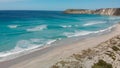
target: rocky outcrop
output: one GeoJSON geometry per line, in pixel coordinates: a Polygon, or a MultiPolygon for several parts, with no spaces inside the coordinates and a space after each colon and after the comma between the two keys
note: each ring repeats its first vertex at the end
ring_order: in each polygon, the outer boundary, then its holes
{"type": "Polygon", "coordinates": [[[83,9],[69,9],[65,11],[64,12],[64,13],[71,14],[96,14],[107,15],[111,15],[120,16],[120,8],[107,8],[103,9],[99,9],[95,10],[83,9]]]}
{"type": "Polygon", "coordinates": [[[100,44],[96,47],[91,49],[85,50],[79,53],[75,54],[74,54],[70,57],[66,59],[60,61],[53,65],[51,68],[120,68],[120,35],[119,35],[115,37],[100,44]]]}

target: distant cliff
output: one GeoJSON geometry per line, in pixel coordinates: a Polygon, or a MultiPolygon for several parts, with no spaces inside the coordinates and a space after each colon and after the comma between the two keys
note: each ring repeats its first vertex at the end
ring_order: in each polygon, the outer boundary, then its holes
{"type": "Polygon", "coordinates": [[[105,8],[103,9],[92,10],[86,9],[69,9],[64,11],[64,13],[71,14],[95,14],[108,15],[120,16],[120,8],[105,8]]]}

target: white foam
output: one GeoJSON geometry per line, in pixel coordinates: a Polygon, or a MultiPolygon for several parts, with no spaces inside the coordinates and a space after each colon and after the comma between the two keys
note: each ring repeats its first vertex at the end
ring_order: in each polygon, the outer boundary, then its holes
{"type": "Polygon", "coordinates": [[[2,61],[9,60],[15,58],[22,55],[19,54],[22,53],[23,55],[28,53],[24,51],[27,51],[38,48],[40,46],[33,46],[35,47],[30,47],[26,49],[20,48],[21,47],[16,47],[12,50],[4,52],[0,52],[0,63],[2,61]]]}
{"type": "Polygon", "coordinates": [[[90,22],[89,22],[85,24],[82,25],[84,26],[89,26],[98,24],[107,23],[104,21],[92,21],[90,22]]]}
{"type": "Polygon", "coordinates": [[[56,41],[57,40],[51,40],[47,42],[47,45],[49,45],[56,41]]]}
{"type": "Polygon", "coordinates": [[[92,32],[86,31],[79,31],[81,32],[77,31],[73,33],[68,32],[62,33],[66,36],[69,37],[80,36],[90,34],[92,32]]]}
{"type": "Polygon", "coordinates": [[[61,25],[61,27],[65,28],[69,28],[73,26],[71,25],[61,25]]]}
{"type": "Polygon", "coordinates": [[[19,41],[18,41],[15,48],[9,51],[4,52],[0,52],[0,57],[6,57],[10,55],[16,54],[21,52],[33,49],[39,47],[40,45],[32,43],[33,42],[35,41],[27,40],[21,40],[19,41]]]}
{"type": "MultiPolygon", "coordinates": [[[[36,44],[36,42],[42,42],[45,40],[39,39],[35,39],[37,38],[33,39],[35,38],[28,40],[21,40],[16,43],[16,47],[13,49],[9,51],[1,52],[0,53],[0,61],[3,61],[15,58],[19,56],[19,54],[22,54],[20,53],[25,54],[28,52],[29,54],[29,51],[33,51],[32,50],[42,46],[45,44],[36,44]]],[[[57,40],[50,40],[45,42],[47,43],[44,45],[49,45],[56,41],[57,40]]]]}
{"type": "Polygon", "coordinates": [[[20,25],[8,25],[9,28],[16,28],[20,25]]]}
{"type": "Polygon", "coordinates": [[[99,33],[107,31],[109,32],[110,31],[117,26],[115,25],[112,26],[102,30],[97,31],[93,31],[93,33],[99,33]]]}
{"type": "Polygon", "coordinates": [[[112,30],[112,28],[113,28],[117,25],[114,25],[112,26],[102,30],[96,31],[77,31],[73,33],[67,32],[66,32],[62,34],[66,36],[69,37],[82,36],[92,34],[100,33],[108,31],[108,32],[112,30]]]}
{"type": "Polygon", "coordinates": [[[38,25],[40,26],[35,26],[37,27],[27,29],[27,31],[31,31],[29,32],[36,31],[40,31],[47,28],[47,25],[38,25]]]}

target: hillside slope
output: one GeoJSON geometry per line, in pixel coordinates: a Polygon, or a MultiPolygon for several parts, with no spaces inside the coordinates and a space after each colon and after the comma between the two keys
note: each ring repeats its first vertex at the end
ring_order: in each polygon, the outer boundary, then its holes
{"type": "Polygon", "coordinates": [[[102,9],[93,10],[85,9],[69,9],[64,11],[64,13],[71,14],[96,14],[107,15],[111,15],[120,16],[120,8],[106,8],[102,9]]]}

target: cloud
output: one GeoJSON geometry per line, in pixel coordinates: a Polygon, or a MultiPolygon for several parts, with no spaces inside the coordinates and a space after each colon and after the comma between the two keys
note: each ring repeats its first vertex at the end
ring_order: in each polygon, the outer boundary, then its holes
{"type": "Polygon", "coordinates": [[[24,0],[0,0],[0,3],[5,2],[13,2],[22,1],[24,0]]]}

